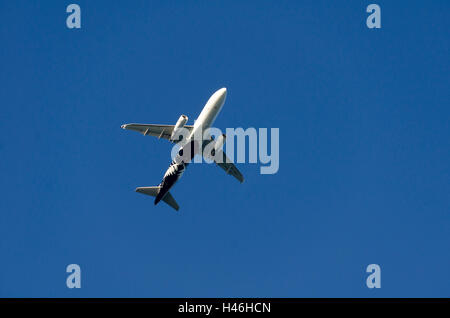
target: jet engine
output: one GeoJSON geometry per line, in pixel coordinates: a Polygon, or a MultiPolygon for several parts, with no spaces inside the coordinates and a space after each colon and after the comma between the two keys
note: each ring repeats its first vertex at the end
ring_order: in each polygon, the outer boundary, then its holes
{"type": "Polygon", "coordinates": [[[173,131],[171,135],[170,140],[174,140],[174,137],[179,137],[180,135],[181,130],[184,126],[188,120],[188,117],[185,115],[181,115],[175,125],[173,131]]]}

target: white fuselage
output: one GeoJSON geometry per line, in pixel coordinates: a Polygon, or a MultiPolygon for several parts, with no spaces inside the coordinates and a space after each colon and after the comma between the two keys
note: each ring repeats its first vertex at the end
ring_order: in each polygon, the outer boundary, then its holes
{"type": "Polygon", "coordinates": [[[212,95],[207,102],[202,111],[197,119],[194,124],[194,128],[191,134],[188,139],[188,141],[193,139],[194,136],[199,133],[203,133],[206,129],[211,127],[222,108],[224,104],[226,98],[227,92],[226,88],[221,88],[212,95]]]}

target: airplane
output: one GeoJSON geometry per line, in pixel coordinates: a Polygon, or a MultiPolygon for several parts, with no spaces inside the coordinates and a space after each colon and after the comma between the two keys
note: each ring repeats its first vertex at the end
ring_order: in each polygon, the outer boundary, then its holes
{"type": "Polygon", "coordinates": [[[234,177],[242,183],[245,180],[242,174],[221,149],[226,140],[226,136],[222,135],[215,139],[208,135],[202,137],[201,146],[195,137],[198,132],[202,133],[207,129],[211,127],[222,108],[226,100],[227,88],[221,88],[214,93],[209,99],[194,124],[195,125],[185,125],[189,118],[185,115],[181,115],[175,125],[139,124],[133,123],[121,125],[121,128],[136,131],[141,133],[145,136],[154,136],[166,139],[173,143],[179,144],[180,149],[165,173],[161,182],[158,186],[146,187],[139,187],[134,191],[144,194],[155,197],[154,204],[158,204],[161,200],[177,211],[179,210],[179,206],[169,191],[181,177],[190,162],[199,151],[204,154],[203,149],[212,142],[211,149],[211,156],[207,155],[205,156],[211,159],[228,174],[234,177]],[[183,128],[188,131],[187,138],[175,139],[180,133],[183,128]]]}

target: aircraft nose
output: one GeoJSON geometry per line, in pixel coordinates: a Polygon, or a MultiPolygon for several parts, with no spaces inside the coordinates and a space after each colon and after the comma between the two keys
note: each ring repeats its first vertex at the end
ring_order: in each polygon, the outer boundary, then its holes
{"type": "Polygon", "coordinates": [[[218,98],[222,103],[224,102],[227,95],[227,90],[225,87],[220,89],[217,92],[218,98]]]}
{"type": "Polygon", "coordinates": [[[221,88],[219,91],[219,92],[222,97],[226,97],[227,93],[227,89],[224,87],[225,88],[221,88]]]}

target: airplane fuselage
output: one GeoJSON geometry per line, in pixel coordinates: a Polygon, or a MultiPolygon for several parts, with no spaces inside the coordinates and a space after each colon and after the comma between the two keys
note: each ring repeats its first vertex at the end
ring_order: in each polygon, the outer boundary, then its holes
{"type": "Polygon", "coordinates": [[[155,205],[165,196],[178,180],[179,180],[192,159],[199,150],[201,151],[203,145],[198,145],[199,141],[195,140],[195,136],[200,135],[201,137],[205,130],[211,127],[224,104],[227,92],[226,88],[221,88],[212,95],[207,102],[196,121],[195,121],[193,130],[184,142],[177,155],[172,161],[169,167],[165,173],[159,187],[159,191],[155,199],[155,205]],[[186,157],[187,156],[183,153],[185,149],[190,149],[190,156],[186,157]]]}

